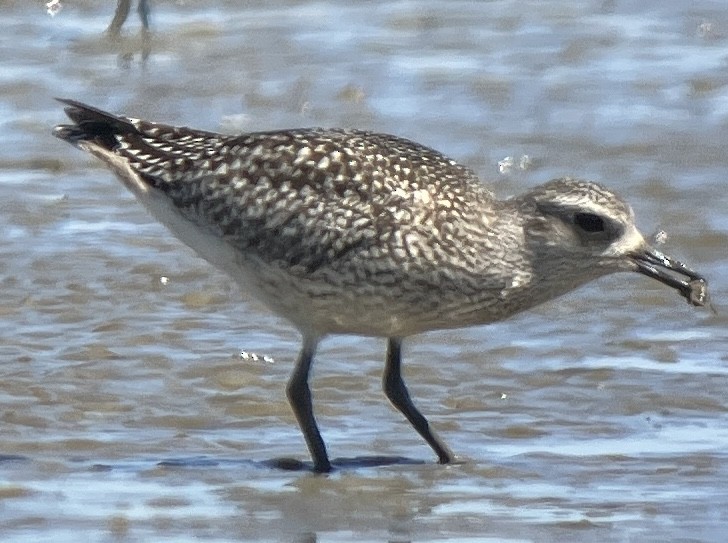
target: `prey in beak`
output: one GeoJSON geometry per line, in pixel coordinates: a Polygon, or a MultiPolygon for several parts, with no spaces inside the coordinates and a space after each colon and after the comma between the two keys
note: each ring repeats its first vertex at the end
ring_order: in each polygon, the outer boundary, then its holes
{"type": "Polygon", "coordinates": [[[691,305],[702,307],[709,306],[715,313],[715,310],[709,300],[705,278],[679,261],[671,258],[652,247],[647,246],[643,249],[630,255],[631,260],[635,263],[638,272],[661,282],[677,290],[691,305]]]}

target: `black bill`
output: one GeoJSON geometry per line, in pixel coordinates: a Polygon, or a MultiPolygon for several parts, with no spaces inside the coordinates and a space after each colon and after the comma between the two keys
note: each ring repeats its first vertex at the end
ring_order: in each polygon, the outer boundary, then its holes
{"type": "Polygon", "coordinates": [[[657,280],[677,290],[691,305],[703,307],[710,305],[705,278],[682,263],[667,256],[652,248],[646,248],[645,250],[632,255],[632,259],[637,266],[637,271],[647,276],[657,280]]]}

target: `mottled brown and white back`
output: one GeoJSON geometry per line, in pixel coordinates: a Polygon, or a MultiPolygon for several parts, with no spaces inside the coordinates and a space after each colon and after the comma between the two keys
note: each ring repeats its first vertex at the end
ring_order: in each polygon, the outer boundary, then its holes
{"type": "Polygon", "coordinates": [[[502,318],[506,306],[492,306],[492,319],[474,315],[467,309],[475,303],[475,313],[482,313],[484,293],[495,300],[508,286],[514,273],[503,256],[510,250],[508,240],[494,235],[504,222],[494,211],[502,206],[468,169],[426,147],[395,136],[350,130],[301,129],[231,136],[119,117],[66,99],[68,115],[76,124],[57,127],[55,134],[104,160],[147,208],[185,242],[298,327],[320,333],[354,333],[372,335],[407,335],[428,329],[461,326],[502,318]]]}

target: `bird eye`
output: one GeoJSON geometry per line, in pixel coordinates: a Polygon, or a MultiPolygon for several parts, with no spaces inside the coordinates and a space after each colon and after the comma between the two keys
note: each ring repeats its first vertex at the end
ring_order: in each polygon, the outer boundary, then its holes
{"type": "Polygon", "coordinates": [[[605,232],[605,222],[600,216],[589,213],[576,213],[574,216],[574,224],[586,232],[592,233],[605,232]]]}

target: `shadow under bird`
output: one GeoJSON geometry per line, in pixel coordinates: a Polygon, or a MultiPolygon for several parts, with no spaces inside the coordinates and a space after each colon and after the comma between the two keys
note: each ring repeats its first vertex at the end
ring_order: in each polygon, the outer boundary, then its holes
{"type": "Polygon", "coordinates": [[[313,413],[308,377],[318,343],[329,334],[353,334],[388,338],[383,381],[386,396],[434,450],[441,464],[451,463],[456,458],[412,402],[401,374],[401,344],[404,337],[432,330],[494,323],[564,294],[594,279],[616,272],[635,271],[675,288],[692,306],[708,305],[707,284],[701,275],[650,246],[636,228],[632,208],[615,193],[594,182],[571,178],[555,179],[509,199],[498,201],[470,170],[434,150],[399,137],[365,131],[315,128],[226,135],[117,116],[73,100],[61,99],[72,124],[56,126],[54,135],[99,158],[155,217],[204,258],[225,272],[279,315],[291,322],[302,333],[302,348],[287,387],[287,394],[310,451],[315,472],[329,472],[331,464],[313,413]]]}

